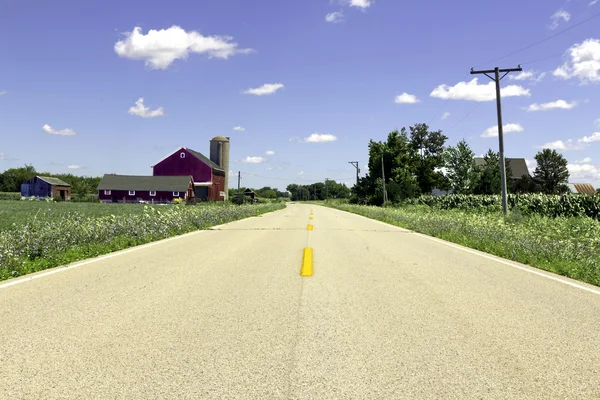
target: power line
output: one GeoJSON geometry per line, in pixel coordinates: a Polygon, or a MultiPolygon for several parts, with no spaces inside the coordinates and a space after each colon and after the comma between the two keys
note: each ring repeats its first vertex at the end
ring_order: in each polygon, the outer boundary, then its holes
{"type": "Polygon", "coordinates": [[[524,47],[517,50],[495,59],[475,66],[472,68],[476,68],[480,66],[502,60],[506,58],[519,53],[526,50],[552,39],[553,38],[563,34],[571,30],[600,16],[600,13],[597,13],[586,19],[576,24],[562,30],[543,39],[524,47]]]}
{"type": "Polygon", "coordinates": [[[483,104],[483,102],[479,102],[475,107],[465,114],[462,118],[449,128],[449,130],[451,130],[461,123],[463,121],[476,110],[483,104]]]}

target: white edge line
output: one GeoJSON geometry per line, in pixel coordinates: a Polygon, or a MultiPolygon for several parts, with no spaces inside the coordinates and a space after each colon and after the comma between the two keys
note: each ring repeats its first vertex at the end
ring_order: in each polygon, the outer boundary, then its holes
{"type": "Polygon", "coordinates": [[[391,224],[350,212],[333,208],[335,210],[345,212],[394,228],[412,233],[419,236],[459,250],[485,258],[523,271],[551,280],[576,288],[598,295],[600,295],[600,290],[595,289],[572,282],[552,275],[547,275],[551,272],[546,273],[534,270],[535,267],[525,267],[505,260],[499,257],[491,255],[450,242],[431,236],[430,236],[391,224]]]}
{"type": "Polygon", "coordinates": [[[23,278],[17,278],[6,283],[0,285],[0,290],[9,287],[58,273],[90,264],[137,251],[150,247],[205,232],[223,227],[238,221],[233,221],[228,223],[210,227],[176,236],[152,242],[126,249],[120,250],[109,254],[63,266],[54,267],[48,271],[30,275],[23,278]]]}

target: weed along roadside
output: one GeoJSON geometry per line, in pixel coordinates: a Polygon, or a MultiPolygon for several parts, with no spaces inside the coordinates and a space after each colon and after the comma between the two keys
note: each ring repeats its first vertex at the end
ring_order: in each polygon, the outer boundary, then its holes
{"type": "Polygon", "coordinates": [[[38,210],[35,218],[29,217],[13,223],[10,229],[0,231],[0,280],[3,280],[105,254],[135,246],[234,221],[286,208],[284,203],[273,202],[248,205],[219,204],[156,206],[138,205],[137,213],[119,214],[119,205],[106,206],[95,204],[89,208],[89,213],[81,211],[71,212],[55,219],[51,207],[38,210]],[[114,207],[115,214],[94,215],[94,207],[114,207]]]}
{"type": "Polygon", "coordinates": [[[371,218],[462,245],[498,256],[589,283],[600,286],[600,222],[588,217],[559,217],[553,218],[535,214],[525,215],[516,209],[505,218],[497,211],[451,209],[447,210],[431,208],[423,205],[409,205],[398,207],[379,207],[330,202],[322,205],[371,218]]]}

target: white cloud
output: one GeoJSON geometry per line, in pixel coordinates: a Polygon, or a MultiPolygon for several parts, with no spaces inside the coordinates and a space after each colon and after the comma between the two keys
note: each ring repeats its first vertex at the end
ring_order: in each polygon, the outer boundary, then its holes
{"type": "Polygon", "coordinates": [[[299,176],[303,176],[305,174],[304,171],[300,171],[298,174],[299,176]]]}
{"type": "Polygon", "coordinates": [[[573,163],[577,164],[584,164],[589,163],[593,160],[589,157],[587,157],[581,160],[578,160],[573,163]]]}
{"type": "Polygon", "coordinates": [[[250,163],[255,164],[262,163],[266,161],[266,159],[262,157],[254,157],[248,156],[243,160],[241,161],[244,163],[250,163]]]}
{"type": "Polygon", "coordinates": [[[41,128],[48,134],[56,135],[71,136],[76,135],[76,131],[72,129],[63,129],[59,130],[52,128],[50,125],[46,124],[41,128]]]}
{"type": "Polygon", "coordinates": [[[551,22],[549,26],[550,29],[555,29],[563,22],[568,22],[570,19],[571,15],[566,11],[562,9],[560,9],[554,14],[550,17],[551,21],[551,22]]]}
{"type": "MultiPolygon", "coordinates": [[[[503,125],[503,134],[505,134],[515,132],[523,132],[524,128],[519,124],[507,124],[503,125]]],[[[498,137],[498,126],[496,125],[485,130],[481,137],[486,138],[494,137],[498,137]]]]}
{"type": "Polygon", "coordinates": [[[325,18],[326,21],[330,23],[336,23],[343,22],[343,11],[339,10],[341,11],[336,12],[328,13],[325,18]]]}
{"type": "Polygon", "coordinates": [[[539,104],[535,103],[526,108],[527,111],[545,111],[553,109],[570,109],[574,108],[577,104],[575,101],[570,103],[563,100],[558,100],[556,101],[547,103],[539,104]]]}
{"type": "Polygon", "coordinates": [[[350,5],[349,6],[365,9],[369,7],[373,4],[374,0],[345,0],[346,4],[350,5]]]}
{"type": "Polygon", "coordinates": [[[228,174],[229,177],[234,177],[238,175],[234,172],[234,171],[230,170],[228,174]]]}
{"type": "Polygon", "coordinates": [[[150,108],[145,106],[143,98],[139,98],[135,103],[135,106],[130,107],[128,111],[129,114],[137,116],[144,118],[152,118],[157,117],[164,116],[164,108],[160,107],[154,110],[150,110],[150,108]]]}
{"type": "Polygon", "coordinates": [[[594,0],[590,2],[589,5],[590,6],[592,6],[599,2],[600,0],[594,0]]]}
{"type": "Polygon", "coordinates": [[[3,95],[7,94],[8,92],[5,90],[1,91],[0,92],[0,96],[3,95]]]}
{"type": "MultiPolygon", "coordinates": [[[[478,78],[475,78],[469,82],[459,82],[453,87],[444,84],[440,85],[433,90],[429,96],[442,99],[480,101],[478,102],[496,100],[495,83],[490,81],[488,84],[478,84],[478,78]]],[[[518,85],[509,85],[501,89],[501,97],[526,96],[530,96],[530,91],[518,85]]]]}
{"type": "Polygon", "coordinates": [[[282,88],[284,88],[284,85],[280,83],[277,83],[273,84],[265,84],[262,86],[258,88],[252,88],[247,90],[242,93],[247,94],[248,94],[260,96],[265,95],[270,95],[282,88]]]}
{"type": "Polygon", "coordinates": [[[522,71],[518,74],[509,74],[508,76],[510,80],[524,81],[528,80],[538,82],[542,80],[546,75],[546,72],[538,73],[534,71],[522,71]]]}
{"type": "Polygon", "coordinates": [[[450,112],[444,112],[441,118],[443,120],[447,119],[451,114],[450,112]]]}
{"type": "Polygon", "coordinates": [[[237,126],[232,129],[237,132],[241,132],[245,131],[245,128],[240,126],[237,126]]]}
{"type": "Polygon", "coordinates": [[[406,93],[402,93],[401,95],[396,96],[395,101],[396,104],[413,104],[420,103],[420,100],[414,95],[406,93]]]}
{"type": "Polygon", "coordinates": [[[187,31],[175,25],[167,29],[150,30],[144,35],[140,27],[135,27],[132,32],[125,32],[126,39],[117,42],[114,46],[114,51],[121,57],[139,60],[145,60],[145,64],[154,69],[166,69],[177,59],[186,59],[190,53],[206,54],[211,58],[218,58],[225,59],[236,54],[246,54],[252,51],[251,49],[239,49],[237,43],[231,42],[232,38],[227,36],[204,36],[195,31],[187,31]]]}
{"type": "Polygon", "coordinates": [[[598,120],[595,120],[594,124],[596,125],[594,126],[600,127],[600,119],[596,119],[598,120]]]}
{"type": "Polygon", "coordinates": [[[275,152],[271,150],[267,150],[269,151],[265,151],[265,154],[270,156],[275,155],[275,152]]]}
{"type": "Polygon", "coordinates": [[[337,136],[330,134],[326,134],[314,133],[309,136],[303,139],[304,142],[309,143],[319,143],[332,142],[337,140],[337,136]]]}
{"type": "Polygon", "coordinates": [[[571,59],[554,71],[553,75],[563,79],[578,78],[582,84],[589,83],[600,83],[600,39],[588,39],[581,43],[574,45],[567,51],[571,59]]]}
{"type": "Polygon", "coordinates": [[[575,142],[571,139],[565,140],[567,141],[559,140],[555,141],[546,143],[541,146],[538,146],[538,148],[545,149],[562,150],[566,151],[571,150],[580,150],[584,148],[582,144],[575,142]]]}
{"type": "Polygon", "coordinates": [[[5,157],[3,153],[0,153],[0,160],[4,160],[5,157]]]}
{"type": "Polygon", "coordinates": [[[567,167],[569,171],[570,177],[569,181],[580,180],[585,180],[600,181],[600,170],[596,167],[590,164],[568,164],[567,167]]]}
{"type": "Polygon", "coordinates": [[[533,175],[537,166],[537,163],[535,159],[533,160],[526,159],[525,161],[528,168],[529,173],[532,175],[533,175]]]}
{"type": "Polygon", "coordinates": [[[77,165],[70,165],[69,164],[68,169],[80,169],[84,168],[84,167],[77,165]]]}
{"type": "Polygon", "coordinates": [[[596,142],[600,141],[600,132],[596,132],[589,136],[585,136],[578,140],[579,143],[589,143],[596,142]]]}

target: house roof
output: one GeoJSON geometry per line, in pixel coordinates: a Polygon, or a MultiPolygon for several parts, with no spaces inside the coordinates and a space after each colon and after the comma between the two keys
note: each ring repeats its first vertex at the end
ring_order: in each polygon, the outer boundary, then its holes
{"type": "Polygon", "coordinates": [[[38,176],[36,177],[52,185],[59,186],[66,186],[70,187],[71,185],[57,178],[52,177],[38,176]]]}
{"type": "MultiPolygon", "coordinates": [[[[524,158],[506,158],[507,163],[510,168],[512,172],[512,176],[508,178],[519,179],[524,175],[529,175],[529,171],[526,162],[524,158]]],[[[475,162],[477,166],[481,166],[485,164],[485,161],[483,157],[475,157],[475,162]]]]}
{"type": "Polygon", "coordinates": [[[150,191],[186,191],[189,185],[192,180],[192,176],[141,176],[125,175],[105,174],[98,186],[97,190],[127,190],[150,191]]]}
{"type": "Polygon", "coordinates": [[[567,185],[572,193],[583,194],[595,194],[595,190],[593,186],[591,184],[573,183],[568,183],[567,185]]]}

